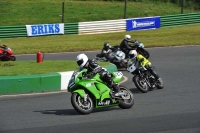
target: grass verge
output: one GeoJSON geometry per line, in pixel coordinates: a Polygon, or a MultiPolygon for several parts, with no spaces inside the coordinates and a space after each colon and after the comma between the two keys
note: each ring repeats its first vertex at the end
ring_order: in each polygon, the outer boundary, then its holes
{"type": "Polygon", "coordinates": [[[39,50],[45,53],[69,52],[78,51],[82,51],[101,50],[105,41],[107,41],[112,45],[119,45],[124,37],[125,34],[130,34],[132,37],[132,39],[137,39],[142,42],[144,43],[145,47],[153,47],[157,46],[161,47],[172,46],[197,45],[200,44],[199,37],[200,39],[200,24],[195,24],[197,25],[189,25],[174,27],[163,28],[152,30],[145,30],[129,32],[121,32],[101,34],[81,35],[69,35],[49,36],[45,36],[25,38],[2,39],[0,44],[5,44],[12,48],[14,52],[14,54],[34,54],[39,50]]]}
{"type": "MultiPolygon", "coordinates": [[[[34,60],[29,61],[16,61],[4,62],[0,62],[0,76],[5,76],[22,75],[39,74],[44,74],[58,72],[72,71],[78,68],[76,61],[64,60],[47,60],[41,63],[35,63],[37,62],[34,60]]],[[[109,65],[109,63],[107,62],[99,62],[100,65],[103,66],[109,65]]]]}

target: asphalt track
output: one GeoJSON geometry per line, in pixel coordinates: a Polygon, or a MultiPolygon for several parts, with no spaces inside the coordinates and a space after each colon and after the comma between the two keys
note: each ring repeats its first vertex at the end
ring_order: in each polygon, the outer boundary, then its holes
{"type": "MultiPolygon", "coordinates": [[[[159,74],[164,82],[164,89],[160,90],[154,90],[147,93],[142,93],[137,90],[131,79],[132,75],[126,71],[122,71],[129,80],[122,84],[126,86],[133,92],[135,99],[135,105],[130,109],[125,110],[115,107],[104,109],[99,109],[88,115],[79,115],[73,108],[70,102],[70,93],[66,92],[60,92],[53,94],[30,95],[24,96],[0,97],[0,132],[9,133],[53,133],[51,132],[60,133],[200,133],[200,84],[200,46],[187,46],[185,47],[151,48],[147,49],[150,53],[150,60],[156,67],[159,74]]],[[[79,52],[76,53],[45,54],[44,60],[55,59],[74,59],[79,52]]],[[[36,60],[36,55],[21,55],[16,57],[19,60],[36,60]]],[[[99,51],[85,53],[92,59],[99,51]]]]}

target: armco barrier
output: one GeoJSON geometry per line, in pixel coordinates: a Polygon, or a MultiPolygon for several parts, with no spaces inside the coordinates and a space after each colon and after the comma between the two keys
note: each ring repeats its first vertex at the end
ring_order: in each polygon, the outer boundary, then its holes
{"type": "Polygon", "coordinates": [[[161,21],[161,28],[164,27],[177,26],[191,24],[195,24],[200,23],[200,12],[198,12],[196,13],[180,14],[170,15],[162,16],[160,17],[161,21]]]}
{"type": "MultiPolygon", "coordinates": [[[[98,34],[102,33],[121,32],[126,31],[126,20],[130,19],[134,19],[133,18],[129,18],[127,19],[111,20],[99,21],[83,22],[69,23],[65,23],[64,26],[64,34],[80,34],[78,35],[87,34],[98,34]]],[[[172,15],[160,16],[161,24],[161,26],[159,27],[177,26],[181,25],[194,24],[200,23],[200,12],[194,12],[196,13],[178,14],[172,15]]],[[[26,26],[24,25],[20,26],[0,26],[0,38],[6,38],[23,37],[27,37],[27,35],[26,26]]]]}
{"type": "MultiPolygon", "coordinates": [[[[68,71],[70,72],[65,72],[45,74],[28,75],[10,76],[0,76],[0,95],[15,94],[29,93],[36,92],[42,92],[53,91],[66,90],[70,78],[73,72],[74,71],[68,71]]],[[[107,66],[104,67],[110,72],[115,72],[117,71],[117,67],[115,65],[111,64],[107,66]]]]}
{"type": "Polygon", "coordinates": [[[78,27],[78,33],[79,35],[86,34],[96,34],[103,33],[120,32],[125,32],[126,30],[126,19],[120,19],[118,20],[111,20],[99,21],[83,22],[79,22],[78,27]]]}
{"type": "MultiPolygon", "coordinates": [[[[27,35],[26,26],[24,25],[20,25],[22,26],[0,26],[0,38],[7,38],[22,37],[27,37],[27,35]]],[[[65,23],[64,26],[64,34],[78,34],[78,23],[65,23]]]]}

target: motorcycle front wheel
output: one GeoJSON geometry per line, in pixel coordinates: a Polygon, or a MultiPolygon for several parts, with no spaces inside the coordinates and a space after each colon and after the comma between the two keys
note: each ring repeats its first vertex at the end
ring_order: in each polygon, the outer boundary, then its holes
{"type": "Polygon", "coordinates": [[[133,78],[133,81],[135,85],[138,89],[139,90],[143,93],[147,93],[149,90],[149,88],[148,84],[143,80],[145,79],[140,79],[139,75],[135,75],[133,78]]]}
{"type": "Polygon", "coordinates": [[[15,61],[16,59],[16,57],[15,56],[11,56],[9,60],[11,61],[15,61]]]}
{"type": "Polygon", "coordinates": [[[119,86],[120,89],[119,94],[121,92],[125,94],[126,95],[121,96],[120,102],[118,106],[123,109],[127,109],[131,108],[134,104],[134,97],[132,92],[124,86],[119,85],[121,86],[119,86]]]}
{"type": "Polygon", "coordinates": [[[89,114],[93,111],[94,107],[94,104],[92,100],[88,94],[87,99],[88,100],[84,101],[84,97],[83,99],[78,93],[72,93],[71,99],[71,103],[75,110],[81,114],[89,114]]]}

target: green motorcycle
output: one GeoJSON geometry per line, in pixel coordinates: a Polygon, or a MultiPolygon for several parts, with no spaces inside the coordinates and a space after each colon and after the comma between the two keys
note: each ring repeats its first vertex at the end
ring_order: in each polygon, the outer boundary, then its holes
{"type": "MultiPolygon", "coordinates": [[[[98,108],[109,107],[118,106],[123,109],[127,109],[132,107],[134,103],[134,98],[132,93],[130,90],[123,86],[119,85],[119,92],[116,93],[114,97],[111,97],[110,93],[111,89],[106,85],[106,83],[101,80],[99,74],[95,74],[95,75],[89,78],[88,78],[84,76],[87,71],[87,69],[78,69],[74,71],[68,84],[68,91],[72,93],[71,98],[71,103],[75,110],[81,114],[89,114],[95,109],[93,108],[98,108]]],[[[112,72],[113,80],[115,83],[119,83],[124,75],[120,72],[112,72]]]]}

